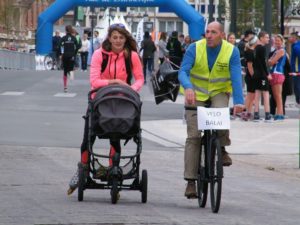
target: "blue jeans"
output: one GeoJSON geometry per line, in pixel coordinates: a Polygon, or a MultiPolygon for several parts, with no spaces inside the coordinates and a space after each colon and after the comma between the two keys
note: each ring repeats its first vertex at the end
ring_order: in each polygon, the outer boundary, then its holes
{"type": "Polygon", "coordinates": [[[300,104],[300,76],[294,76],[293,79],[294,91],[297,104],[300,104]]]}

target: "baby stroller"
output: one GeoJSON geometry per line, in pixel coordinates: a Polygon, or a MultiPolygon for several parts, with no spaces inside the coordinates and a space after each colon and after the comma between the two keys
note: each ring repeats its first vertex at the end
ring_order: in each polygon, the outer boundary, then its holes
{"type": "Polygon", "coordinates": [[[89,189],[110,189],[111,200],[112,204],[116,204],[119,198],[119,192],[122,190],[137,190],[141,192],[141,199],[142,203],[147,203],[147,189],[148,181],[147,170],[143,170],[140,177],[140,157],[142,150],[142,143],[140,123],[141,109],[142,103],[138,94],[128,86],[120,85],[110,85],[99,89],[90,91],[88,95],[88,111],[87,116],[89,129],[88,140],[89,159],[88,168],[84,168],[79,162],[78,202],[83,200],[84,190],[89,189]],[[116,141],[123,140],[125,146],[130,139],[136,144],[136,152],[129,155],[122,155],[121,150],[114,153],[114,155],[106,155],[96,153],[93,148],[93,137],[97,137],[100,139],[108,139],[116,141]],[[107,159],[111,160],[112,164],[106,167],[102,164],[100,159],[107,159]],[[120,161],[127,161],[124,165],[120,165],[120,161]]]}

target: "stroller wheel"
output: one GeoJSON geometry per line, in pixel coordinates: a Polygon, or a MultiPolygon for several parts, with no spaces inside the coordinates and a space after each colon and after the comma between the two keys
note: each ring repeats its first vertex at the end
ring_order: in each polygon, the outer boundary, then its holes
{"type": "Polygon", "coordinates": [[[79,167],[78,170],[78,177],[79,175],[78,179],[79,177],[78,182],[78,201],[83,201],[84,191],[85,178],[84,175],[84,168],[81,166],[77,166],[79,167]]]}
{"type": "Polygon", "coordinates": [[[111,202],[112,204],[116,204],[119,198],[118,182],[118,181],[115,177],[112,181],[111,196],[111,202]]]}
{"type": "Polygon", "coordinates": [[[146,203],[147,201],[147,193],[148,179],[147,170],[142,170],[142,175],[140,184],[141,198],[142,203],[146,203]]]}

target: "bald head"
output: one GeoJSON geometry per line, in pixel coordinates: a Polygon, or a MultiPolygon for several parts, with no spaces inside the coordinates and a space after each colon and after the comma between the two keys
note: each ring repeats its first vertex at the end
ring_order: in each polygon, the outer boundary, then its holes
{"type": "Polygon", "coordinates": [[[205,37],[207,41],[207,46],[213,48],[214,48],[221,44],[225,34],[224,33],[224,26],[220,23],[216,21],[209,23],[206,30],[205,37]]]}
{"type": "Polygon", "coordinates": [[[219,23],[221,22],[214,21],[210,23],[209,22],[208,27],[211,27],[220,31],[220,32],[224,32],[224,28],[223,24],[219,23]]]}

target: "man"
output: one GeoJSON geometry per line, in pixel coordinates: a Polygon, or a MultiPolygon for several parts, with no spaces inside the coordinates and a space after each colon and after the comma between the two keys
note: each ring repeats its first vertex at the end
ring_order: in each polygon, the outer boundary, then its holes
{"type": "Polygon", "coordinates": [[[250,40],[252,39],[255,34],[252,30],[246,30],[244,34],[244,38],[238,43],[238,47],[240,54],[240,58],[242,67],[245,68],[246,68],[245,53],[245,46],[249,41],[250,40]]]}
{"type": "Polygon", "coordinates": [[[166,47],[169,52],[169,56],[170,60],[173,64],[172,65],[173,69],[177,70],[181,63],[183,55],[181,44],[178,39],[178,32],[174,31],[173,30],[172,34],[167,43],[167,47],[166,47]]]}
{"type": "Polygon", "coordinates": [[[156,47],[148,31],[147,30],[144,34],[144,38],[142,42],[141,43],[141,47],[140,52],[143,51],[143,57],[142,55],[143,61],[143,66],[144,78],[144,82],[145,84],[147,80],[146,78],[148,73],[149,73],[149,77],[154,69],[154,52],[156,51],[156,47]]]}
{"type": "MultiPolygon", "coordinates": [[[[52,53],[55,58],[58,65],[59,65],[59,59],[60,51],[60,47],[59,47],[61,39],[60,33],[57,29],[57,31],[55,31],[55,35],[52,38],[52,53]]],[[[52,69],[54,69],[53,67],[52,69]]]]}
{"type": "Polygon", "coordinates": [[[270,113],[270,107],[269,92],[270,86],[269,81],[271,78],[266,61],[266,45],[268,45],[270,40],[269,35],[266,31],[261,31],[258,35],[258,41],[256,46],[254,50],[254,54],[253,67],[254,72],[253,76],[254,80],[255,98],[254,100],[255,104],[254,114],[253,121],[257,122],[260,121],[259,108],[259,102],[261,98],[261,94],[263,96],[263,100],[265,115],[265,122],[271,122],[272,117],[270,113]]]}
{"type": "MultiPolygon", "coordinates": [[[[213,22],[208,25],[206,30],[205,39],[192,43],[187,50],[183,59],[179,73],[179,80],[184,89],[185,99],[185,104],[193,106],[203,106],[207,100],[211,100],[211,107],[219,108],[222,107],[228,107],[230,94],[233,90],[234,113],[238,113],[242,112],[244,102],[242,90],[242,86],[241,67],[238,49],[226,41],[222,40],[224,36],[224,30],[223,25],[218,22],[213,22]]],[[[198,164],[200,144],[200,133],[197,128],[197,111],[186,110],[187,130],[188,136],[186,140],[184,160],[184,179],[188,181],[185,193],[186,198],[196,198],[197,194],[195,184],[197,177],[198,164]]],[[[230,145],[229,130],[217,131],[222,149],[224,166],[230,166],[233,162],[226,151],[224,146],[230,145]]]]}
{"type": "Polygon", "coordinates": [[[294,73],[298,73],[298,75],[294,76],[293,77],[294,91],[297,105],[300,106],[300,42],[298,39],[299,37],[297,32],[293,32],[290,37],[289,40],[292,45],[291,50],[292,50],[291,53],[291,72],[294,73]]]}

